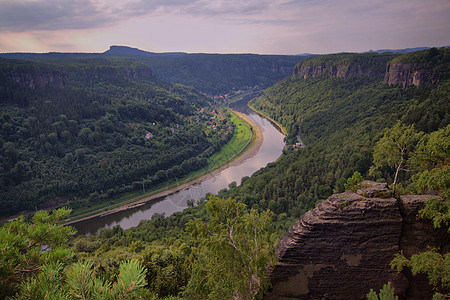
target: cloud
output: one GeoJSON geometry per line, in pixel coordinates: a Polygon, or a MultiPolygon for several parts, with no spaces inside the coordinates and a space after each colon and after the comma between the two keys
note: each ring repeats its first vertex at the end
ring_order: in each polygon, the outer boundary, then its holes
{"type": "Polygon", "coordinates": [[[13,1],[4,1],[0,2],[0,26],[1,30],[14,31],[39,30],[81,29],[88,28],[108,22],[96,8],[90,0],[75,0],[57,1],[59,0],[33,1],[15,0],[13,1]]]}
{"type": "Polygon", "coordinates": [[[271,1],[259,0],[248,0],[244,1],[236,0],[200,0],[193,3],[193,5],[186,7],[185,12],[192,15],[215,16],[225,15],[232,16],[237,16],[259,14],[265,11],[267,11],[270,6],[271,1]]]}
{"type": "Polygon", "coordinates": [[[121,1],[99,0],[5,0],[0,2],[0,29],[15,32],[31,30],[45,30],[49,31],[65,29],[83,29],[110,26],[130,18],[148,15],[180,14],[206,18],[220,16],[240,17],[254,14],[261,13],[269,8],[270,1],[264,0],[249,0],[245,1],[235,0],[133,0],[121,1]]]}
{"type": "Polygon", "coordinates": [[[99,0],[2,0],[0,3],[0,29],[15,32],[38,30],[54,31],[59,30],[98,28],[113,25],[130,18],[145,15],[156,12],[162,8],[168,8],[183,7],[199,0],[133,0],[121,1],[99,0]]]}
{"type": "Polygon", "coordinates": [[[318,53],[346,51],[359,51],[382,48],[402,48],[420,46],[448,44],[450,0],[373,0],[369,1],[351,0],[144,0],[0,0],[0,48],[9,50],[19,49],[61,50],[68,51],[72,49],[89,51],[103,49],[112,44],[125,44],[156,51],[291,53],[313,52],[318,53]]]}

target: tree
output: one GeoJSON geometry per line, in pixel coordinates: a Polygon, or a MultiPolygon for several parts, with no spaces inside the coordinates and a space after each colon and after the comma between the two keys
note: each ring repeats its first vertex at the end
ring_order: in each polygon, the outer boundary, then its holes
{"type": "Polygon", "coordinates": [[[447,127],[441,129],[422,136],[417,146],[417,149],[411,154],[410,161],[411,166],[415,168],[418,171],[430,170],[444,165],[449,158],[450,152],[450,125],[445,126],[447,127]]]}
{"type": "Polygon", "coordinates": [[[364,180],[361,174],[357,171],[355,171],[352,176],[347,179],[347,183],[344,184],[345,189],[348,190],[355,191],[360,188],[360,183],[364,180]]]}
{"type": "Polygon", "coordinates": [[[52,215],[45,211],[39,211],[33,216],[32,221],[28,223],[22,216],[17,220],[4,224],[0,229],[0,284],[0,298],[16,295],[15,299],[128,299],[136,297],[145,284],[145,270],[138,261],[131,260],[120,264],[117,279],[114,284],[95,277],[93,264],[88,262],[77,262],[71,265],[74,254],[69,248],[65,246],[70,236],[76,233],[75,229],[69,226],[63,226],[58,224],[70,214],[71,210],[63,208],[53,211],[52,215]]]}
{"type": "Polygon", "coordinates": [[[407,126],[398,121],[394,127],[386,131],[383,137],[379,140],[375,146],[373,154],[374,162],[373,160],[374,166],[372,169],[372,173],[376,169],[386,166],[395,168],[395,172],[393,184],[393,192],[395,195],[395,189],[397,182],[399,171],[410,171],[407,168],[407,162],[410,154],[413,150],[422,135],[415,130],[413,125],[407,126]]]}
{"type": "Polygon", "coordinates": [[[372,288],[369,293],[368,295],[367,293],[367,299],[370,300],[398,300],[398,296],[395,296],[394,293],[394,289],[391,285],[391,282],[386,283],[388,284],[383,285],[383,286],[378,295],[372,288]]]}
{"type": "Polygon", "coordinates": [[[439,130],[423,136],[417,147],[417,150],[413,152],[410,158],[411,166],[420,173],[414,175],[413,180],[416,187],[417,191],[422,193],[429,189],[440,192],[440,193],[443,198],[448,200],[450,196],[450,166],[449,162],[450,156],[450,124],[448,126],[439,130]]]}
{"type": "MultiPolygon", "coordinates": [[[[450,168],[449,164],[450,154],[450,126],[438,130],[422,137],[416,149],[411,155],[409,161],[414,170],[420,172],[413,176],[413,180],[418,192],[424,192],[430,189],[439,192],[442,199],[432,197],[425,202],[425,207],[419,211],[419,217],[431,220],[434,228],[438,228],[445,227],[450,233],[450,204],[449,200],[450,192],[450,168]]],[[[397,253],[391,264],[391,268],[396,268],[400,272],[406,267],[411,269],[412,274],[424,273],[428,275],[429,281],[437,290],[446,291],[450,290],[450,253],[443,253],[438,249],[433,249],[412,255],[410,258],[406,258],[402,253],[397,253]]],[[[443,294],[438,291],[433,297],[435,299],[449,299],[450,293],[443,294]]]]}
{"type": "Polygon", "coordinates": [[[204,223],[200,219],[190,220],[186,228],[194,238],[198,239],[200,251],[197,263],[194,267],[191,279],[184,294],[188,298],[201,298],[230,299],[238,295],[245,299],[253,299],[258,293],[262,295],[268,286],[267,272],[270,265],[274,264],[275,258],[272,236],[272,222],[273,213],[269,211],[259,213],[253,209],[248,212],[245,204],[239,203],[232,199],[221,199],[212,195],[206,205],[210,220],[204,223]]]}
{"type": "MultiPolygon", "coordinates": [[[[433,296],[433,299],[447,299],[450,297],[450,293],[443,294],[439,292],[439,288],[443,291],[448,291],[450,288],[450,253],[439,253],[439,249],[431,249],[427,251],[412,255],[409,259],[405,257],[403,253],[397,253],[391,263],[391,267],[397,269],[399,273],[406,267],[411,269],[412,274],[415,275],[419,273],[427,273],[430,284],[434,286],[437,291],[433,296]]],[[[425,203],[425,208],[419,212],[419,217],[431,219],[434,228],[441,228],[443,225],[447,227],[448,232],[450,232],[450,202],[446,201],[442,201],[435,198],[432,198],[425,203]]]]}
{"type": "MultiPolygon", "coordinates": [[[[28,280],[40,272],[46,265],[58,268],[62,267],[70,262],[73,256],[72,251],[63,245],[68,241],[69,237],[75,234],[76,230],[72,227],[59,225],[60,222],[70,214],[70,209],[59,209],[50,214],[46,211],[39,211],[32,217],[31,222],[27,222],[23,216],[14,221],[6,223],[0,228],[0,247],[1,251],[0,256],[0,296],[12,295],[18,290],[20,283],[28,280]]],[[[49,266],[44,269],[48,270],[49,266]]]]}
{"type": "Polygon", "coordinates": [[[70,267],[67,273],[67,283],[69,287],[69,294],[78,299],[128,299],[133,297],[139,290],[145,286],[145,277],[146,271],[137,260],[129,260],[131,261],[121,262],[119,268],[119,273],[117,276],[117,280],[113,285],[109,281],[104,282],[100,279],[95,277],[92,263],[86,262],[79,262],[70,267]]]}
{"type": "Polygon", "coordinates": [[[134,260],[125,262],[121,262],[119,268],[119,273],[117,276],[117,281],[113,284],[108,281],[104,281],[96,277],[92,263],[86,262],[78,262],[65,269],[62,264],[47,264],[43,267],[41,272],[28,280],[21,283],[21,288],[15,299],[19,300],[32,299],[100,299],[104,300],[109,299],[133,299],[137,298],[139,290],[145,286],[145,271],[139,262],[134,260]]]}

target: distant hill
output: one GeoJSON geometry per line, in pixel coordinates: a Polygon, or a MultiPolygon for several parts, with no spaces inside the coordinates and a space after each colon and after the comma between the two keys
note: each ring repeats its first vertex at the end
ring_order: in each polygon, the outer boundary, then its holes
{"type": "MultiPolygon", "coordinates": [[[[395,50],[391,49],[387,49],[371,50],[367,52],[371,53],[369,52],[381,53],[390,52],[403,54],[405,53],[409,53],[418,51],[425,50],[432,48],[433,47],[414,47],[414,48],[396,49],[395,50]]],[[[446,48],[450,47],[450,46],[443,46],[442,48],[446,48]]],[[[438,47],[440,48],[442,47],[438,47]]]]}
{"type": "Polygon", "coordinates": [[[134,48],[126,46],[120,46],[114,45],[109,47],[111,48],[103,53],[104,55],[123,56],[142,56],[163,57],[172,57],[188,55],[187,53],[181,52],[171,52],[159,53],[144,51],[137,48],[134,48]]]}
{"type": "Polygon", "coordinates": [[[292,68],[301,60],[306,57],[275,55],[241,54],[213,54],[195,53],[191,54],[180,52],[156,53],[144,51],[134,48],[123,46],[111,46],[109,50],[103,53],[104,56],[113,57],[119,57],[126,60],[138,61],[149,65],[153,70],[156,76],[161,79],[170,82],[179,83],[184,85],[191,86],[203,92],[213,95],[228,93],[233,90],[252,88],[256,86],[260,88],[266,88],[287,76],[292,74],[292,68]]]}
{"type": "Polygon", "coordinates": [[[292,74],[293,67],[301,60],[308,56],[240,54],[207,54],[201,53],[191,54],[180,52],[154,53],[130,47],[113,45],[103,53],[10,53],[0,54],[0,57],[12,59],[24,59],[48,63],[61,62],[61,60],[74,59],[79,61],[88,59],[108,59],[129,61],[142,63],[151,67],[156,77],[167,82],[178,83],[196,88],[196,89],[211,95],[225,94],[231,91],[256,87],[260,89],[268,87],[280,80],[292,74]]]}
{"type": "MultiPolygon", "coordinates": [[[[10,53],[0,54],[0,57],[15,59],[27,59],[45,62],[69,58],[76,59],[111,58],[144,63],[151,67],[156,77],[165,81],[191,86],[201,91],[211,95],[225,94],[235,90],[251,88],[266,88],[292,74],[293,67],[302,60],[315,55],[307,53],[296,55],[269,55],[247,54],[216,54],[171,52],[159,53],[146,51],[126,46],[112,45],[109,50],[102,53],[10,53]]],[[[397,49],[398,50],[384,49],[368,52],[372,53],[382,53],[386,52],[401,53],[407,53],[430,48],[424,47],[397,49]]]]}
{"type": "Polygon", "coordinates": [[[53,59],[56,58],[65,58],[63,59],[72,58],[92,58],[101,56],[103,54],[97,53],[64,53],[60,52],[38,53],[32,53],[18,52],[16,53],[0,53],[0,57],[2,58],[15,59],[22,59],[43,60],[51,58],[53,59]]]}
{"type": "MultiPolygon", "coordinates": [[[[384,53],[388,52],[401,54],[414,52],[422,50],[426,50],[431,48],[433,47],[414,47],[414,48],[394,49],[387,49],[371,50],[363,52],[360,53],[384,53]]],[[[318,56],[318,54],[308,53],[305,53],[301,54],[297,54],[297,56],[318,56]]],[[[446,48],[450,47],[450,45],[448,46],[436,47],[439,48],[446,48]]],[[[346,52],[342,52],[338,54],[344,53],[348,53],[346,52]]],[[[325,55],[327,54],[322,54],[325,55]]]]}

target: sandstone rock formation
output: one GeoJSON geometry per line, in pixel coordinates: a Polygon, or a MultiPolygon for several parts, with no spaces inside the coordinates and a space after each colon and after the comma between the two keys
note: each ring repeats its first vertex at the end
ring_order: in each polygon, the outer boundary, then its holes
{"type": "Polygon", "coordinates": [[[433,67],[422,64],[404,64],[401,63],[397,64],[388,64],[385,76],[385,82],[390,85],[401,84],[403,88],[406,88],[413,85],[415,86],[419,86],[427,82],[429,83],[436,84],[440,77],[438,73],[433,71],[433,67]]]}
{"type": "MultiPolygon", "coordinates": [[[[0,76],[8,80],[33,89],[45,87],[64,88],[72,84],[78,79],[74,77],[73,72],[68,75],[62,72],[50,69],[46,70],[39,70],[33,67],[29,67],[28,69],[6,71],[0,76]]],[[[91,78],[94,79],[99,77],[102,78],[118,78],[122,77],[135,80],[137,79],[150,78],[155,77],[150,67],[146,66],[138,66],[133,68],[101,66],[99,67],[94,67],[77,70],[77,76],[81,76],[87,79],[91,78]]]]}
{"type": "Polygon", "coordinates": [[[386,64],[395,56],[391,54],[376,55],[370,54],[340,53],[342,54],[335,54],[315,57],[302,61],[295,66],[293,72],[294,75],[306,79],[310,77],[325,76],[326,78],[335,77],[348,78],[365,76],[383,79],[385,74],[386,64]]]}
{"type": "Polygon", "coordinates": [[[395,84],[400,84],[404,88],[414,85],[415,86],[420,86],[426,83],[436,85],[439,81],[448,80],[450,73],[450,48],[431,48],[431,49],[405,54],[390,61],[387,65],[385,77],[385,82],[390,85],[395,84]]]}
{"type": "Polygon", "coordinates": [[[334,77],[340,77],[347,78],[351,77],[370,76],[376,76],[381,74],[377,74],[376,70],[372,68],[367,68],[359,64],[348,63],[350,64],[345,64],[329,66],[325,65],[317,65],[313,66],[300,64],[294,68],[294,75],[300,76],[304,79],[311,77],[315,77],[321,75],[326,75],[327,78],[334,77]]]}
{"type": "Polygon", "coordinates": [[[400,201],[390,196],[386,184],[364,181],[365,187],[355,192],[348,192],[333,195],[318,204],[315,209],[308,212],[296,223],[288,231],[281,239],[275,249],[279,261],[274,267],[271,274],[272,291],[268,299],[364,299],[371,288],[378,290],[390,280],[401,299],[431,299],[432,289],[428,286],[426,278],[392,270],[389,265],[395,254],[402,249],[407,256],[425,250],[427,245],[444,247],[448,247],[449,235],[444,231],[437,232],[432,228],[430,220],[416,220],[417,213],[423,206],[423,202],[430,196],[403,196],[400,201]]]}
{"type": "Polygon", "coordinates": [[[19,84],[33,89],[47,86],[52,87],[63,88],[67,86],[67,77],[64,73],[54,71],[42,72],[38,71],[28,72],[20,72],[10,71],[5,74],[7,78],[19,84]]]}

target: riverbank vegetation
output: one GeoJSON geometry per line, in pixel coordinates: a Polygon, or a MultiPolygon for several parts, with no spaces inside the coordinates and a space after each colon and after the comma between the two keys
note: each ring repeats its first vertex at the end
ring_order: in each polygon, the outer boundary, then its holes
{"type": "Polygon", "coordinates": [[[237,155],[246,149],[251,143],[254,138],[253,131],[258,130],[234,112],[228,109],[226,110],[230,112],[228,116],[230,120],[234,125],[235,130],[233,135],[229,142],[222,147],[220,151],[208,158],[208,162],[211,166],[213,168],[230,159],[234,156],[237,155]]]}
{"type": "Polygon", "coordinates": [[[78,219],[87,217],[128,204],[156,195],[159,193],[175,189],[206,174],[210,173],[243,154],[247,148],[251,146],[256,136],[252,133],[257,129],[253,125],[248,123],[231,110],[223,107],[220,113],[227,117],[221,119],[230,121],[226,123],[228,130],[234,130],[232,138],[217,152],[207,158],[207,165],[198,170],[193,171],[184,176],[169,178],[161,183],[149,188],[145,180],[141,182],[142,186],[138,183],[135,184],[134,191],[108,197],[97,197],[96,201],[91,201],[89,206],[79,205],[79,202],[72,204],[72,212],[70,218],[71,222],[78,219]]]}

